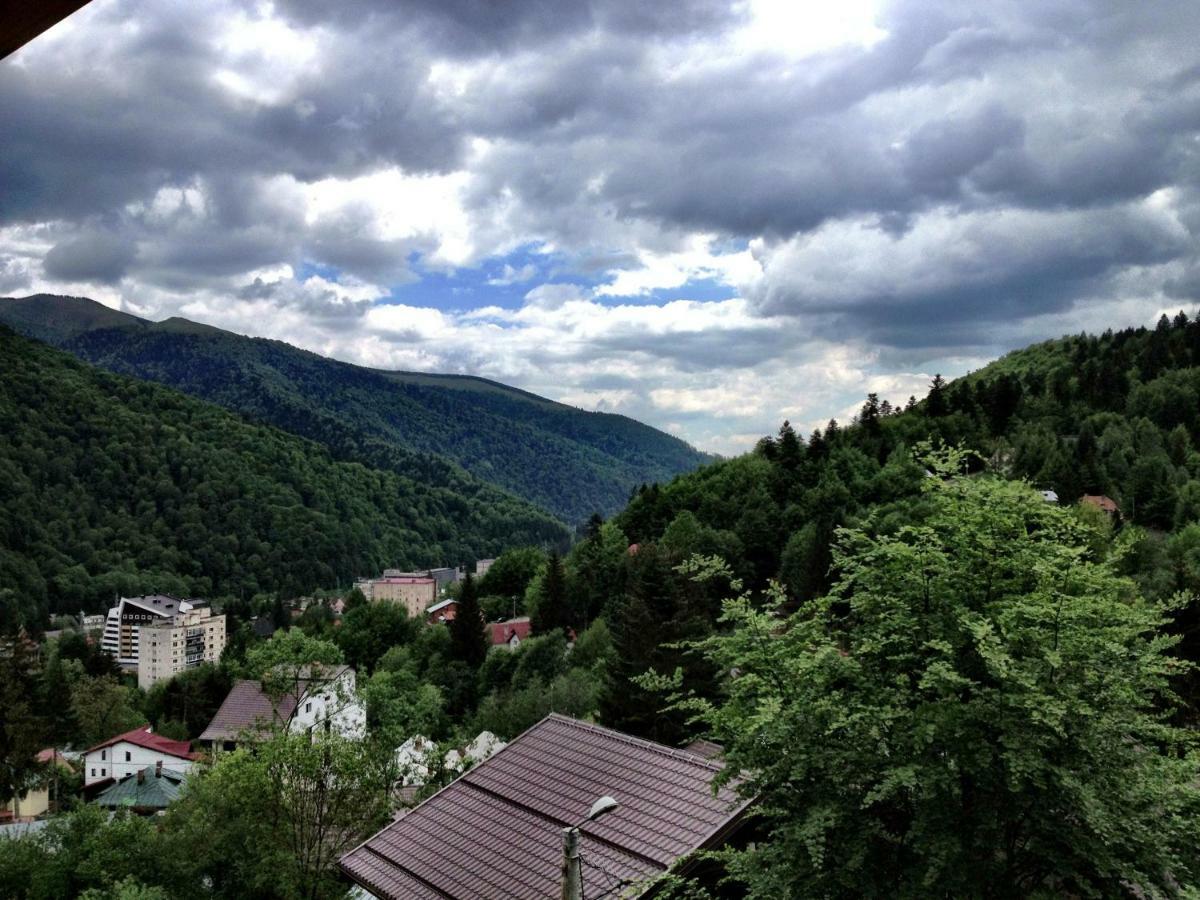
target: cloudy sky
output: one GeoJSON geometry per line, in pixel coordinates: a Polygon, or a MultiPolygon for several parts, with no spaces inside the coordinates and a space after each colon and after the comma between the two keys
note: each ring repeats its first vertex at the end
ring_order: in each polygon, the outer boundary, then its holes
{"type": "Polygon", "coordinates": [[[739,452],[786,417],[805,428],[853,409],[868,390],[899,401],[922,391],[932,373],[960,374],[1017,345],[1082,329],[1150,323],[1162,312],[1200,303],[1200,4],[1193,0],[1006,0],[674,1],[300,0],[98,0],[0,64],[0,296],[47,292],[83,295],[157,320],[175,314],[373,366],[481,374],[583,407],[628,413],[717,453],[739,452]]]}

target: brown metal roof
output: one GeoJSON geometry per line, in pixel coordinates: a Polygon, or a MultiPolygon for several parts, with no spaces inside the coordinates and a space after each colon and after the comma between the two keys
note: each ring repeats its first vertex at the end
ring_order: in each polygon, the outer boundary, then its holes
{"type": "Polygon", "coordinates": [[[260,682],[253,680],[239,680],[234,685],[199,740],[207,742],[234,741],[244,732],[255,733],[268,730],[272,725],[289,721],[297,703],[295,696],[288,694],[281,698],[277,705],[264,693],[260,682]]]}
{"type": "Polygon", "coordinates": [[[651,879],[685,854],[707,845],[728,830],[747,805],[728,787],[713,795],[710,784],[722,766],[703,757],[553,714],[475,768],[343,857],[341,867],[349,876],[379,897],[407,900],[426,898],[476,898],[524,900],[560,896],[562,829],[580,821],[597,798],[610,794],[621,804],[616,811],[581,828],[585,883],[593,884],[597,895],[619,883],[651,879]]]}

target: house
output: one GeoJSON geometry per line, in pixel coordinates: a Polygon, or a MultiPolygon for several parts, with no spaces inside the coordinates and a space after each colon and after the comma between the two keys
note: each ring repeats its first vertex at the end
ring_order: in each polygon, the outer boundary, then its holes
{"type": "Polygon", "coordinates": [[[1085,495],[1080,498],[1079,503],[1095,507],[1105,513],[1111,518],[1118,516],[1120,512],[1118,505],[1109,497],[1101,495],[1085,495]]]}
{"type": "Polygon", "coordinates": [[[186,773],[190,772],[199,755],[190,751],[188,741],[175,741],[153,733],[150,726],[143,726],[111,738],[89,749],[84,752],[84,786],[89,786],[108,780],[118,781],[146,767],[161,763],[166,767],[186,773]]]}
{"type": "Polygon", "coordinates": [[[510,650],[515,650],[517,646],[531,635],[531,625],[530,618],[526,616],[510,619],[502,622],[488,623],[487,627],[490,634],[490,642],[492,647],[505,647],[510,650]]]}
{"type": "Polygon", "coordinates": [[[45,816],[58,801],[57,788],[58,776],[64,772],[72,773],[74,769],[64,755],[54,748],[47,748],[37,753],[36,760],[46,768],[36,782],[23,793],[0,806],[0,823],[27,822],[45,816]]]}
{"type": "Polygon", "coordinates": [[[294,690],[276,698],[270,697],[258,680],[238,680],[199,739],[202,745],[216,749],[233,749],[242,738],[264,739],[272,729],[285,726],[292,732],[312,732],[318,728],[333,730],[345,737],[361,738],[366,732],[366,710],[357,697],[355,671],[344,664],[325,671],[318,667],[306,670],[298,681],[298,693],[294,690]]]}
{"type": "Polygon", "coordinates": [[[140,815],[153,815],[161,812],[180,795],[187,776],[184,772],[166,768],[159,762],[137,771],[108,786],[92,801],[97,805],[113,809],[125,809],[140,815]]]}
{"type": "Polygon", "coordinates": [[[440,602],[430,607],[426,611],[426,619],[428,624],[437,624],[452,621],[457,614],[458,600],[452,598],[440,602]]]}
{"type": "Polygon", "coordinates": [[[493,900],[530,900],[562,897],[563,830],[582,821],[595,800],[609,794],[619,805],[602,819],[580,825],[580,852],[586,871],[597,872],[593,897],[603,894],[600,883],[648,886],[676,863],[696,851],[720,847],[742,826],[749,803],[726,785],[714,793],[711,784],[723,767],[717,761],[553,714],[340,858],[341,870],[367,892],[394,900],[483,897],[493,900]]]}

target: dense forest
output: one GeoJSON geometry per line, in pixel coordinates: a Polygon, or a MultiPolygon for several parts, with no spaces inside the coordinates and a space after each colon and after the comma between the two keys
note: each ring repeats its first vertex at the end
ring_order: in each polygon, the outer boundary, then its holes
{"type": "Polygon", "coordinates": [[[274,340],[252,339],[177,318],[154,324],[81,298],[38,296],[16,300],[0,300],[0,321],[25,334],[62,347],[82,359],[115,372],[163,383],[259,421],[324,444],[337,459],[361,462],[438,486],[459,487],[466,472],[542,507],[570,525],[581,524],[591,513],[615,514],[641,482],[665,481],[706,461],[707,457],[677,439],[624,416],[584,411],[479,378],[372,370],[328,359],[274,340]]]}
{"type": "Polygon", "coordinates": [[[325,447],[272,428],[250,424],[218,407],[148,382],[109,374],[0,327],[0,543],[0,609],[37,630],[51,613],[103,610],[115,595],[157,591],[212,598],[277,591],[289,597],[390,566],[436,565],[494,555],[515,541],[541,545],[567,541],[567,530],[548,513],[469,477],[437,487],[385,470],[334,460],[325,447]]]}

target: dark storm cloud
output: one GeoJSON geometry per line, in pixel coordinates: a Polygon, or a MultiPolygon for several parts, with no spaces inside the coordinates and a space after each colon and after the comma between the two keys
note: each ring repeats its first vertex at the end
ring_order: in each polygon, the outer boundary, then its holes
{"type": "Polygon", "coordinates": [[[116,236],[99,231],[82,235],[54,245],[43,258],[43,268],[50,278],[68,281],[85,281],[105,283],[115,283],[123,277],[136,256],[136,246],[116,236]]]}
{"type": "MultiPolygon", "coordinates": [[[[114,0],[84,10],[85,23],[50,54],[25,51],[0,66],[0,225],[54,222],[60,242],[42,260],[46,276],[63,280],[138,280],[175,290],[214,285],[271,266],[312,262],[389,286],[411,278],[410,259],[432,250],[429,240],[380,238],[369,204],[305,218],[303,183],[400,167],[409,175],[467,170],[466,213],[483,249],[552,244],[558,281],[593,280],[596,269],[634,268],[641,252],[669,252],[700,231],[737,245],[760,242],[765,275],[745,293],[763,314],[793,317],[804,334],[863,337],[904,347],[925,340],[969,343],[969,323],[1036,317],[1125,292],[1153,298],[1194,292],[1200,207],[1188,200],[1200,179],[1199,3],[1188,0],[1133,5],[1125,0],[898,0],[880,11],[881,39],[790,59],[773,46],[731,49],[747,7],[708,0],[684,3],[421,0],[283,1],[277,11],[310,43],[311,63],[284,79],[265,66],[246,96],[226,76],[259,50],[222,48],[222,23],[255,8],[114,0]],[[161,190],[186,188],[203,196],[203,208],[162,212],[153,202],[161,190]],[[830,255],[856,260],[832,282],[816,277],[830,255]],[[435,66],[462,81],[455,89],[429,77],[435,66]],[[111,222],[106,248],[87,223],[111,222]]],[[[718,366],[752,366],[755,335],[728,333],[724,339],[698,335],[687,351],[718,366]]],[[[594,352],[641,352],[638,336],[610,335],[594,352]]],[[[272,296],[314,310],[331,308],[327,299],[276,291],[272,296]]],[[[682,363],[686,341],[644,350],[682,363]]],[[[786,342],[770,334],[760,352],[779,354],[786,342]]]]}

